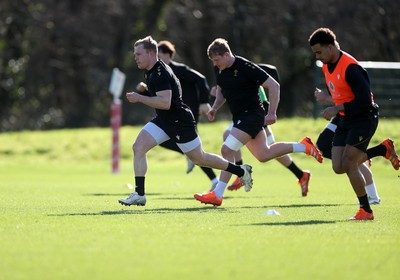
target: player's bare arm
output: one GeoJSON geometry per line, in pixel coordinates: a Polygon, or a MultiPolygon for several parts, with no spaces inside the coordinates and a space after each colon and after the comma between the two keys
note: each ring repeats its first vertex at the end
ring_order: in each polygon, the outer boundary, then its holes
{"type": "Polygon", "coordinates": [[[265,117],[265,124],[268,125],[274,124],[277,120],[277,114],[276,114],[280,99],[280,85],[274,78],[270,77],[261,85],[268,90],[270,103],[267,115],[265,117]]]}
{"type": "Polygon", "coordinates": [[[226,101],[222,94],[221,89],[219,86],[217,86],[215,94],[216,94],[216,98],[213,105],[209,111],[208,113],[208,117],[209,121],[213,121],[215,118],[216,113],[218,110],[218,109],[222,107],[222,106],[226,101]]]}
{"type": "Polygon", "coordinates": [[[134,103],[142,103],[148,106],[156,109],[167,110],[170,108],[171,104],[171,98],[172,94],[171,90],[164,90],[162,91],[156,92],[156,96],[145,96],[140,94],[136,92],[127,92],[126,96],[129,102],[134,103]]]}

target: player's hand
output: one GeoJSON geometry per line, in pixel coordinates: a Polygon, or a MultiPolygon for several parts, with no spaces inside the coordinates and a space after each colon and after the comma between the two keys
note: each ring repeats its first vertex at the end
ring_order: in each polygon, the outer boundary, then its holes
{"type": "Polygon", "coordinates": [[[277,119],[277,115],[276,114],[272,114],[269,113],[265,116],[264,121],[264,125],[271,125],[275,123],[276,123],[277,119]]]}
{"type": "Polygon", "coordinates": [[[321,115],[327,120],[330,120],[339,113],[339,111],[336,106],[330,106],[332,107],[328,107],[322,111],[321,115]]]}
{"type": "Polygon", "coordinates": [[[144,82],[140,82],[136,87],[136,89],[139,93],[143,93],[143,92],[147,91],[147,86],[144,82]]]}
{"type": "Polygon", "coordinates": [[[318,88],[316,88],[314,92],[314,94],[316,101],[320,102],[324,102],[326,98],[326,93],[325,93],[321,90],[318,88]]]}
{"type": "Polygon", "coordinates": [[[135,92],[128,92],[127,94],[126,92],[126,97],[128,101],[132,103],[136,103],[140,101],[139,100],[141,96],[139,93],[135,92]]]}
{"type": "Polygon", "coordinates": [[[209,121],[211,122],[215,120],[216,112],[216,110],[211,108],[208,112],[207,115],[209,121]]]}
{"type": "Polygon", "coordinates": [[[202,115],[207,115],[210,110],[211,110],[211,106],[207,103],[202,103],[204,104],[200,104],[199,109],[199,113],[202,115]]]}

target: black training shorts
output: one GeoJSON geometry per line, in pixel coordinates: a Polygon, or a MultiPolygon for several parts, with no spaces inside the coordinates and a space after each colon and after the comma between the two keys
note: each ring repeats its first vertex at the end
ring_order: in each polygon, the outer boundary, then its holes
{"type": "Polygon", "coordinates": [[[162,129],[174,142],[179,143],[187,143],[193,140],[199,136],[196,130],[196,124],[193,118],[189,116],[184,120],[176,120],[172,122],[167,122],[163,120],[158,116],[157,116],[150,121],[162,129]]]}
{"type": "Polygon", "coordinates": [[[343,146],[350,145],[355,147],[359,149],[364,152],[366,151],[370,141],[376,130],[378,125],[378,114],[373,114],[368,118],[353,119],[349,120],[342,117],[338,124],[333,140],[333,146],[343,146]]]}
{"type": "Polygon", "coordinates": [[[261,109],[253,110],[247,110],[233,116],[233,127],[245,132],[250,135],[253,139],[257,136],[260,131],[263,130],[264,125],[265,111],[260,108],[261,109]]]}

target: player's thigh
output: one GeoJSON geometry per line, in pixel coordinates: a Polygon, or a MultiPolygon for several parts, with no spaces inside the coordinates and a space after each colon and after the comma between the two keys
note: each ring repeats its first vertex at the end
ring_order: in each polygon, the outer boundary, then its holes
{"type": "Polygon", "coordinates": [[[263,130],[259,132],[259,134],[253,139],[252,139],[246,143],[246,146],[251,153],[260,161],[264,161],[268,156],[268,147],[266,143],[266,132],[263,130]]]}
{"type": "Polygon", "coordinates": [[[139,151],[147,152],[158,144],[156,138],[148,131],[144,129],[142,129],[139,133],[133,145],[133,150],[137,152],[137,151],[141,150],[139,151]]]}
{"type": "Polygon", "coordinates": [[[357,147],[349,145],[346,145],[344,150],[342,158],[342,162],[345,164],[350,164],[354,166],[358,166],[361,160],[364,153],[365,152],[357,147]]]}

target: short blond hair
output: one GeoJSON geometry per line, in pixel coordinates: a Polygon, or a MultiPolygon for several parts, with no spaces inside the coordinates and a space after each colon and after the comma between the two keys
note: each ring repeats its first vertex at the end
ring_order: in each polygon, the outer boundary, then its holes
{"type": "Polygon", "coordinates": [[[136,47],[140,45],[143,45],[143,48],[147,51],[154,51],[157,55],[157,44],[156,40],[154,40],[151,36],[147,36],[147,37],[138,40],[134,43],[134,47],[136,47]]]}
{"type": "Polygon", "coordinates": [[[208,46],[207,50],[207,54],[209,58],[219,55],[220,56],[224,55],[227,52],[231,53],[231,50],[229,46],[228,41],[222,38],[217,38],[208,46]]]}

